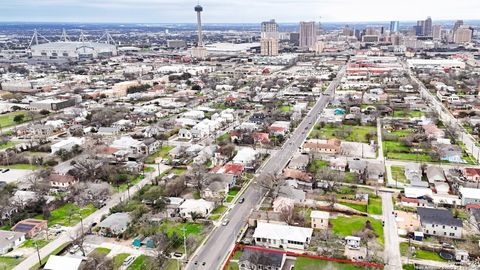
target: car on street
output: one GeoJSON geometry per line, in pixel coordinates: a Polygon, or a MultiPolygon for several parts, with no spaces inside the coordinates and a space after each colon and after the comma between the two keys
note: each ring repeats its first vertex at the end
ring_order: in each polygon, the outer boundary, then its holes
{"type": "Polygon", "coordinates": [[[229,219],[225,219],[222,223],[223,226],[229,225],[228,224],[230,220],[229,219]]]}
{"type": "Polygon", "coordinates": [[[246,199],[242,198],[239,200],[239,203],[243,203],[245,200],[246,199]]]}
{"type": "Polygon", "coordinates": [[[135,256],[130,256],[126,258],[123,263],[123,266],[127,267],[128,266],[135,260],[135,256]]]}

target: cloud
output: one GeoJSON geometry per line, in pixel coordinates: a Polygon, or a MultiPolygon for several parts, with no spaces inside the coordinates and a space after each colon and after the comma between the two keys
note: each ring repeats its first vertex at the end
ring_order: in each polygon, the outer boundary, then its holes
{"type": "MultiPolygon", "coordinates": [[[[201,3],[204,7],[204,22],[259,22],[267,19],[274,18],[280,22],[295,22],[303,20],[342,21],[378,21],[401,20],[419,20],[431,15],[433,19],[476,19],[480,8],[480,1],[466,0],[458,0],[454,2],[442,0],[321,0],[202,0],[201,3]]],[[[168,23],[195,22],[193,7],[198,3],[194,0],[41,0],[0,0],[0,20],[5,21],[69,21],[92,22],[135,22],[168,23]]]]}

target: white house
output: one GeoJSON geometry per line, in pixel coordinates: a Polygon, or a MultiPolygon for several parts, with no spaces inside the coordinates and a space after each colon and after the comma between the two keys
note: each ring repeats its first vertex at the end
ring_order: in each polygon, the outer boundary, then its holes
{"type": "Polygon", "coordinates": [[[288,249],[292,249],[303,250],[307,248],[310,242],[313,233],[313,229],[309,228],[300,227],[278,224],[259,222],[255,231],[253,235],[256,244],[262,245],[267,247],[288,249]]]}
{"type": "Polygon", "coordinates": [[[70,138],[60,141],[56,143],[51,146],[51,153],[54,154],[60,150],[71,151],[74,146],[77,145],[82,146],[85,140],[86,139],[82,138],[70,137],[70,138]]]}
{"type": "Polygon", "coordinates": [[[26,238],[25,237],[26,234],[23,232],[19,232],[0,230],[0,255],[3,255],[7,253],[24,242],[26,238]]]}
{"type": "Polygon", "coordinates": [[[178,137],[181,139],[187,140],[191,140],[193,136],[192,137],[192,133],[187,129],[183,128],[179,130],[178,137]]]}
{"type": "Polygon", "coordinates": [[[245,148],[241,148],[237,153],[233,159],[233,163],[239,163],[243,164],[247,168],[253,168],[255,160],[256,160],[258,154],[257,151],[252,148],[246,147],[245,148]]]}
{"type": "Polygon", "coordinates": [[[329,212],[319,211],[313,210],[315,211],[311,211],[311,227],[314,229],[318,229],[323,230],[328,229],[328,226],[330,214],[329,212]]]}
{"type": "Polygon", "coordinates": [[[427,235],[431,235],[443,237],[453,238],[457,238],[457,239],[462,237],[463,224],[461,219],[455,218],[450,210],[446,209],[441,209],[429,208],[417,207],[417,214],[421,224],[422,232],[427,235]]]}
{"type": "Polygon", "coordinates": [[[203,199],[197,199],[199,200],[191,199],[186,199],[179,207],[180,211],[180,215],[183,217],[187,217],[191,218],[191,213],[196,213],[203,217],[206,217],[214,208],[214,203],[203,199]]]}
{"type": "Polygon", "coordinates": [[[82,258],[73,257],[67,256],[60,256],[52,255],[48,257],[48,260],[46,264],[43,269],[48,270],[79,270],[82,262],[82,258]]]}
{"type": "Polygon", "coordinates": [[[351,236],[347,236],[346,238],[345,236],[346,244],[350,249],[358,249],[360,247],[361,239],[360,237],[351,236]]]}
{"type": "Polygon", "coordinates": [[[480,204],[480,189],[474,188],[470,188],[460,187],[459,192],[462,205],[475,204],[480,204]]]}
{"type": "Polygon", "coordinates": [[[146,153],[147,148],[145,144],[144,143],[129,136],[124,136],[116,140],[114,140],[110,146],[117,149],[122,150],[128,151],[129,153],[136,154],[140,154],[146,153]]]}

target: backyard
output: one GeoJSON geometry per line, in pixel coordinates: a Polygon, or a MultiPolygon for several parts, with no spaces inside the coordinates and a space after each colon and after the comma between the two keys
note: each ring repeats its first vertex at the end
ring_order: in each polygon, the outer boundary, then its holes
{"type": "Polygon", "coordinates": [[[309,270],[313,269],[326,270],[350,270],[365,269],[364,267],[350,264],[333,262],[334,261],[329,261],[304,257],[298,257],[296,261],[294,269],[297,270],[309,270]]]}
{"type": "Polygon", "coordinates": [[[17,122],[14,121],[15,116],[20,115],[24,115],[24,119],[23,117],[22,121],[19,121],[18,124],[26,122],[31,121],[31,118],[29,118],[27,112],[25,111],[17,111],[15,112],[14,112],[3,114],[0,115],[0,124],[1,128],[4,128],[12,126],[17,124],[17,122]]]}
{"type": "Polygon", "coordinates": [[[113,269],[116,270],[120,269],[123,263],[128,256],[130,256],[130,254],[128,253],[119,253],[113,257],[113,269]]]}
{"type": "Polygon", "coordinates": [[[384,244],[384,240],[383,227],[381,222],[371,217],[355,216],[340,216],[329,221],[332,225],[332,230],[334,234],[342,237],[354,235],[355,233],[359,232],[365,228],[367,221],[370,221],[372,227],[374,232],[377,236],[378,243],[384,244]]]}
{"type": "Polygon", "coordinates": [[[175,147],[173,146],[164,146],[151,155],[149,156],[145,159],[145,163],[150,164],[151,164],[155,163],[155,159],[160,158],[158,157],[165,158],[168,156],[169,151],[170,151],[175,147]]]}
{"type": "MultiPolygon", "coordinates": [[[[83,208],[80,208],[72,203],[68,203],[50,212],[50,217],[48,217],[48,226],[50,227],[57,224],[63,226],[69,227],[79,223],[81,218],[86,218],[97,210],[93,204],[89,204],[83,208]]],[[[34,218],[41,219],[45,219],[45,216],[38,216],[34,218]]]]}
{"type": "MultiPolygon", "coordinates": [[[[447,261],[440,257],[438,253],[431,251],[423,250],[416,248],[414,253],[410,255],[412,255],[412,257],[419,259],[430,260],[442,262],[446,262],[447,261]]],[[[407,256],[408,254],[408,243],[404,242],[400,243],[400,247],[401,255],[403,256],[407,256]]]]}
{"type": "Polygon", "coordinates": [[[372,126],[355,126],[347,125],[335,126],[330,124],[326,124],[323,128],[319,125],[315,125],[314,129],[312,131],[309,135],[309,138],[314,139],[329,139],[336,138],[342,140],[355,142],[359,142],[368,143],[372,140],[376,140],[377,135],[377,131],[376,127],[372,126]]]}
{"type": "Polygon", "coordinates": [[[408,181],[406,178],[405,174],[405,170],[403,166],[391,166],[391,168],[393,180],[403,183],[408,183],[408,181]]]}

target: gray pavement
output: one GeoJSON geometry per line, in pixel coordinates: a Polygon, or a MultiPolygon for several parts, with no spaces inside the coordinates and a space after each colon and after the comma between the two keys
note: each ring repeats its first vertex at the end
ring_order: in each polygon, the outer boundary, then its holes
{"type": "Polygon", "coordinates": [[[391,213],[394,211],[392,199],[392,193],[386,192],[382,192],[380,195],[382,199],[382,207],[384,226],[384,239],[385,237],[384,255],[385,269],[390,270],[401,270],[402,268],[401,254],[400,253],[398,232],[397,225],[395,220],[395,216],[391,213]]]}
{"type": "MultiPolygon", "coordinates": [[[[191,258],[186,266],[187,270],[199,269],[212,270],[221,268],[228,254],[235,244],[237,237],[247,220],[247,218],[251,211],[257,207],[267,191],[254,181],[245,191],[242,197],[246,199],[244,203],[235,205],[225,217],[230,220],[227,226],[217,226],[206,241],[191,258]]],[[[283,148],[281,149],[269,159],[262,169],[258,172],[260,177],[270,174],[279,174],[287,164],[293,155],[299,148],[305,140],[309,132],[315,124],[324,108],[325,108],[339,83],[345,71],[343,67],[337,77],[329,86],[324,95],[322,95],[314,106],[285,143],[283,148]]]]}

